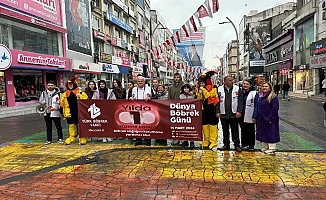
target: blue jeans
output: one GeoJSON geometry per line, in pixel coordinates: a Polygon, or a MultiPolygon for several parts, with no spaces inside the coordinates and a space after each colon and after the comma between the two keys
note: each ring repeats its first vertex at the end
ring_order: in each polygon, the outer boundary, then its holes
{"type": "Polygon", "coordinates": [[[283,91],[283,98],[284,100],[287,96],[288,98],[288,91],[283,91]]]}

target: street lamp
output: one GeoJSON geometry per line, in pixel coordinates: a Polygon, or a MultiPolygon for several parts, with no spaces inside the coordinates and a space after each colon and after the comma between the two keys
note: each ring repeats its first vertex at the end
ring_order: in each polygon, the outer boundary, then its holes
{"type": "Polygon", "coordinates": [[[229,21],[227,22],[221,22],[218,24],[222,24],[231,23],[233,27],[236,34],[237,46],[237,56],[236,71],[236,82],[238,83],[240,81],[239,72],[239,59],[240,61],[239,56],[239,37],[238,32],[233,22],[227,17],[225,18],[229,21]]]}

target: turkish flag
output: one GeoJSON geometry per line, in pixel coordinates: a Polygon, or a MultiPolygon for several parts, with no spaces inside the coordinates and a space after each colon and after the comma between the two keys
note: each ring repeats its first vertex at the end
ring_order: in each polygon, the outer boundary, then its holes
{"type": "Polygon", "coordinates": [[[213,12],[214,13],[218,12],[219,8],[219,1],[217,0],[212,0],[213,10],[212,8],[213,12]]]}
{"type": "Polygon", "coordinates": [[[209,14],[207,8],[203,5],[201,5],[198,9],[197,11],[199,16],[199,18],[203,18],[209,16],[209,14]]]}

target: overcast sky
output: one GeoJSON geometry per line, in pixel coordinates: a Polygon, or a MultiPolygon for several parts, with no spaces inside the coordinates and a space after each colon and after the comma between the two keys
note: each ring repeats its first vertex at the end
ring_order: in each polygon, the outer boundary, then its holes
{"type": "MultiPolygon", "coordinates": [[[[214,14],[213,18],[208,17],[203,19],[202,24],[206,27],[206,37],[204,53],[205,67],[209,69],[213,67],[213,65],[218,66],[219,62],[216,56],[222,57],[225,54],[227,43],[232,40],[236,39],[234,30],[231,24],[226,24],[220,25],[217,23],[225,21],[228,16],[234,23],[238,29],[241,20],[243,16],[248,14],[250,10],[258,10],[259,12],[272,7],[288,2],[297,2],[294,0],[219,0],[220,4],[220,8],[218,12],[214,14]]],[[[151,0],[151,9],[158,10],[165,21],[167,26],[170,30],[175,29],[179,29],[195,12],[199,6],[203,4],[206,0],[151,0]]]]}

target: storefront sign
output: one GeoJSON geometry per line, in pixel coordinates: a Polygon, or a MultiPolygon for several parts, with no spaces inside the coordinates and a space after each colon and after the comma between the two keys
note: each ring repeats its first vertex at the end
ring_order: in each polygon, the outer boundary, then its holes
{"type": "Polygon", "coordinates": [[[116,25],[122,28],[130,33],[133,33],[133,28],[125,22],[121,20],[116,16],[109,12],[107,12],[107,19],[116,25]]]}
{"type": "Polygon", "coordinates": [[[139,138],[164,139],[189,140],[194,141],[202,141],[202,131],[201,127],[202,123],[202,108],[200,100],[183,100],[182,102],[178,100],[153,100],[149,101],[139,100],[132,101],[128,100],[121,100],[117,101],[113,100],[104,101],[100,100],[83,100],[78,102],[78,108],[80,137],[94,137],[139,138]]]}
{"type": "Polygon", "coordinates": [[[121,47],[121,38],[117,38],[117,46],[120,47],[121,47]]]}
{"type": "Polygon", "coordinates": [[[137,65],[139,66],[135,66],[131,67],[134,69],[132,69],[134,73],[141,74],[143,73],[143,66],[141,65],[137,65]]]}
{"type": "Polygon", "coordinates": [[[96,40],[97,39],[101,40],[105,42],[107,41],[107,38],[105,34],[96,30],[93,30],[93,36],[96,40]]]}
{"type": "Polygon", "coordinates": [[[281,56],[282,58],[289,54],[292,54],[293,52],[293,44],[292,46],[285,48],[282,47],[281,50],[281,56]]]}
{"type": "Polygon", "coordinates": [[[54,67],[62,69],[69,69],[69,65],[70,63],[68,58],[58,57],[47,55],[28,52],[16,50],[10,50],[12,54],[13,60],[12,66],[34,67],[46,67],[52,68],[54,67]]]}
{"type": "Polygon", "coordinates": [[[326,53],[326,38],[323,39],[319,41],[315,42],[313,42],[310,46],[310,54],[311,56],[320,54],[325,53],[326,53]]]}
{"type": "Polygon", "coordinates": [[[115,37],[111,37],[111,43],[113,46],[117,46],[117,38],[115,37]]]}
{"type": "Polygon", "coordinates": [[[266,63],[268,64],[273,63],[279,61],[278,52],[279,51],[273,51],[275,52],[267,53],[266,58],[266,63]]]}
{"type": "Polygon", "coordinates": [[[101,67],[102,68],[102,72],[110,73],[114,73],[116,74],[120,73],[119,67],[116,65],[104,63],[98,63],[101,67]]]}
{"type": "Polygon", "coordinates": [[[100,60],[100,61],[108,63],[112,63],[112,55],[104,53],[101,53],[100,60]]]}
{"type": "Polygon", "coordinates": [[[121,65],[122,65],[122,58],[121,57],[113,56],[112,57],[112,64],[121,65]]]}
{"type": "Polygon", "coordinates": [[[12,55],[10,51],[5,45],[1,44],[0,45],[0,71],[3,71],[7,69],[11,66],[12,62],[12,55]]]}
{"type": "Polygon", "coordinates": [[[312,57],[310,57],[310,65],[309,63],[310,68],[317,68],[326,67],[326,54],[322,54],[324,55],[319,55],[312,57]]]}
{"type": "Polygon", "coordinates": [[[100,65],[95,63],[91,63],[83,61],[72,59],[72,71],[79,73],[89,73],[100,74],[101,72],[100,65]]]}
{"type": "Polygon", "coordinates": [[[280,69],[279,71],[281,76],[282,75],[285,76],[289,74],[289,69],[285,68],[284,69],[280,69]]]}
{"type": "Polygon", "coordinates": [[[130,59],[127,57],[123,56],[122,58],[121,56],[122,62],[122,64],[120,65],[130,67],[130,59]]]}
{"type": "Polygon", "coordinates": [[[250,67],[256,67],[265,66],[265,60],[259,60],[255,61],[250,61],[250,67]]]}
{"type": "Polygon", "coordinates": [[[31,1],[31,0],[28,1],[24,0],[5,0],[7,1],[2,1],[0,2],[0,6],[2,6],[10,9],[14,9],[14,10],[27,15],[39,18],[40,19],[45,20],[51,23],[53,23],[57,25],[62,26],[62,18],[61,5],[61,1],[59,0],[35,0],[31,1]]]}

